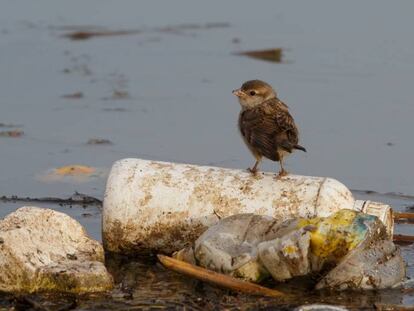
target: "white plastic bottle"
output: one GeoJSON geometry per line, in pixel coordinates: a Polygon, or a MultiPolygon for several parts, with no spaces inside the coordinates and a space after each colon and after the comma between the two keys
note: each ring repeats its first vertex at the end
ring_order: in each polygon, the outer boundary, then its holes
{"type": "Polygon", "coordinates": [[[168,253],[180,249],[193,241],[209,226],[217,222],[221,218],[240,213],[252,213],[271,216],[281,221],[296,216],[304,217],[327,216],[343,208],[366,212],[381,218],[391,234],[393,227],[392,209],[386,204],[367,201],[354,200],[352,193],[341,183],[331,178],[290,175],[277,180],[274,173],[260,173],[253,177],[249,172],[241,170],[153,161],[138,159],[126,159],[115,162],[112,168],[107,183],[103,207],[103,242],[107,251],[127,254],[157,251],[168,253]]]}

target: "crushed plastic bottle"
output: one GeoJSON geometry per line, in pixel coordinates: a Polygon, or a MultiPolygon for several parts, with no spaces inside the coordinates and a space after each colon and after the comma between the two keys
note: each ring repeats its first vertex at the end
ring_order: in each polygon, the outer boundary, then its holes
{"type": "Polygon", "coordinates": [[[248,281],[258,283],[271,276],[275,281],[281,282],[300,276],[320,276],[315,286],[318,289],[326,288],[339,290],[348,289],[375,289],[390,288],[404,280],[406,271],[399,247],[394,245],[386,231],[385,227],[377,217],[352,210],[343,209],[328,217],[302,218],[294,218],[279,222],[271,217],[251,214],[238,214],[223,219],[203,233],[192,245],[174,254],[175,258],[218,272],[248,281]]]}

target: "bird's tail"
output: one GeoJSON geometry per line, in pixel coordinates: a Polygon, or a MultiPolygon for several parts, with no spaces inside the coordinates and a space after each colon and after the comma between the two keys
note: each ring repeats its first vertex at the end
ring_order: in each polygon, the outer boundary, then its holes
{"type": "Polygon", "coordinates": [[[295,149],[301,150],[302,151],[307,152],[305,148],[299,145],[295,145],[294,148],[295,149]]]}

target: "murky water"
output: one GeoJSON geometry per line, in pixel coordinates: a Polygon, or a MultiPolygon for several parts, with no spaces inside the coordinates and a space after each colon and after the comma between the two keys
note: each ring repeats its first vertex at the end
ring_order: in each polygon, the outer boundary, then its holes
{"type": "MultiPolygon", "coordinates": [[[[77,191],[102,198],[108,169],[116,159],[134,157],[241,168],[251,165],[253,160],[237,133],[236,124],[239,105],[230,92],[246,80],[258,77],[275,86],[280,96],[289,106],[301,130],[301,142],[309,152],[296,154],[288,160],[287,167],[297,174],[334,177],[353,189],[369,189],[390,195],[353,191],[356,197],[387,202],[400,211],[414,205],[414,198],[399,196],[394,193],[413,194],[414,175],[412,135],[414,110],[412,91],[414,76],[413,2],[365,1],[334,2],[330,1],[295,2],[287,1],[263,1],[256,5],[249,1],[120,1],[39,1],[3,0],[0,12],[0,124],[16,126],[0,126],[0,131],[24,130],[22,137],[0,137],[0,195],[67,197],[77,191]],[[54,168],[72,164],[95,166],[100,173],[83,180],[66,178],[50,180],[44,177],[54,168]],[[235,52],[283,47],[283,61],[279,64],[236,55],[235,52]],[[107,31],[132,31],[128,34],[92,37],[86,40],[71,40],[64,35],[85,30],[101,33],[107,31]],[[113,144],[86,144],[91,139],[109,139],[113,144]]],[[[267,306],[275,301],[231,295],[165,271],[160,266],[139,262],[128,263],[137,272],[134,276],[112,269],[121,283],[128,287],[125,296],[84,299],[80,308],[150,305],[182,306],[188,304],[196,308],[267,306]]],[[[66,212],[80,221],[95,238],[100,239],[100,211],[96,208],[63,207],[41,204],[66,212]]],[[[414,303],[412,294],[391,292],[363,293],[355,302],[414,303]]],[[[351,303],[349,295],[311,296],[305,300],[351,303]]],[[[0,217],[14,210],[22,204],[0,203],[0,217]]],[[[409,271],[413,276],[412,246],[405,246],[404,251],[410,261],[409,271]]],[[[397,232],[413,235],[412,225],[397,226],[397,232]]],[[[265,161],[263,170],[277,170],[277,165],[265,161]]]]}

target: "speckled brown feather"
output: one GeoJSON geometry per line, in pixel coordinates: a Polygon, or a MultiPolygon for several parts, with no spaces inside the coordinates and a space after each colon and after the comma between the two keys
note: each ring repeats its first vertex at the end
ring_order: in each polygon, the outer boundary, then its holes
{"type": "Polygon", "coordinates": [[[293,149],[299,149],[304,147],[298,146],[298,131],[293,119],[288,110],[287,106],[277,98],[273,98],[252,109],[244,110],[240,113],[239,120],[239,128],[244,139],[250,150],[256,155],[263,156],[274,161],[279,161],[281,156],[281,152],[285,151],[291,153],[293,149]]]}

